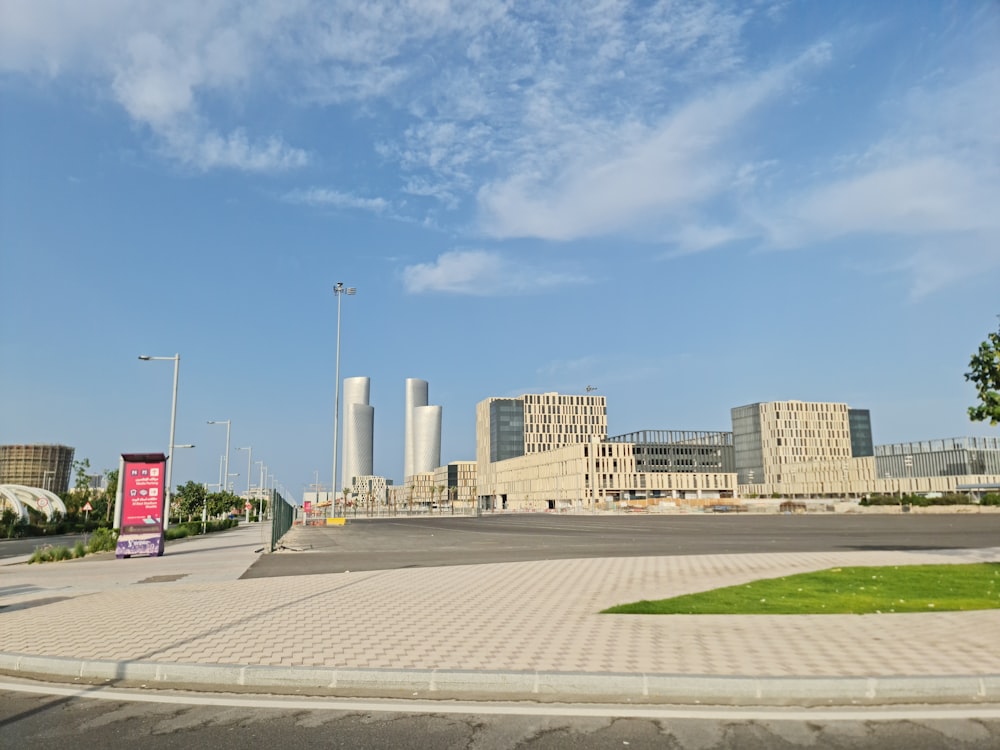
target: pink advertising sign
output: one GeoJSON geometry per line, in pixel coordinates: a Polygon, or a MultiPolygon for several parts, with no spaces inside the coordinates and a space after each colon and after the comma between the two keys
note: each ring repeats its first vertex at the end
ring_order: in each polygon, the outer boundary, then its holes
{"type": "Polygon", "coordinates": [[[121,525],[125,528],[137,526],[146,527],[162,526],[163,493],[165,472],[165,462],[147,463],[126,462],[123,489],[123,507],[121,525]]]}
{"type": "Polygon", "coordinates": [[[164,542],[163,517],[166,456],[162,454],[122,454],[123,468],[121,476],[121,502],[120,531],[116,551],[117,558],[150,555],[159,556],[163,554],[164,542]]]}

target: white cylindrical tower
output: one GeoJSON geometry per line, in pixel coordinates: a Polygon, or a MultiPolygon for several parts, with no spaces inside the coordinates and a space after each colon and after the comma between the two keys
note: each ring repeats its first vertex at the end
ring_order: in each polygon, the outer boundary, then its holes
{"type": "Polygon", "coordinates": [[[431,472],[440,465],[441,443],[442,406],[437,405],[429,405],[415,408],[413,413],[414,431],[414,460],[413,473],[431,472]]]}
{"type": "Polygon", "coordinates": [[[344,379],[343,384],[345,420],[343,426],[341,463],[342,467],[341,487],[333,489],[337,493],[344,487],[350,487],[354,477],[371,473],[373,446],[373,410],[367,422],[363,416],[364,411],[358,413],[359,421],[353,417],[352,406],[368,406],[370,395],[370,377],[353,377],[344,379]],[[359,464],[354,459],[359,456],[367,456],[368,471],[360,471],[366,466],[363,462],[359,464]]]}
{"type": "Polygon", "coordinates": [[[373,476],[373,437],[374,409],[371,405],[350,402],[347,406],[346,421],[346,426],[350,428],[351,438],[349,446],[345,440],[343,486],[352,487],[355,476],[373,476]]]}
{"type": "Polygon", "coordinates": [[[404,446],[404,480],[415,473],[415,455],[414,410],[419,407],[425,407],[428,403],[428,383],[424,380],[409,377],[405,382],[404,446]]]}

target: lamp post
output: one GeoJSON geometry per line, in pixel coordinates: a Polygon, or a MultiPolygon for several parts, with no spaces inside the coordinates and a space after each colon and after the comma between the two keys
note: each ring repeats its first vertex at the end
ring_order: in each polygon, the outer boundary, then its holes
{"type": "Polygon", "coordinates": [[[344,286],[343,282],[337,282],[333,289],[335,295],[337,299],[337,330],[335,372],[335,412],[333,446],[333,481],[331,489],[334,494],[334,499],[331,507],[335,513],[336,501],[336,494],[338,490],[338,462],[337,458],[339,423],[339,415],[340,403],[339,399],[340,383],[339,371],[340,367],[340,342],[341,320],[341,299],[344,294],[351,296],[356,294],[356,288],[344,286]]]}
{"type": "Polygon", "coordinates": [[[223,492],[228,491],[229,485],[229,474],[228,470],[229,466],[230,438],[231,420],[209,420],[207,424],[226,424],[226,450],[224,463],[225,467],[223,477],[223,492]]]}
{"type": "Polygon", "coordinates": [[[247,485],[247,501],[250,501],[251,489],[251,480],[252,458],[252,446],[245,447],[239,447],[235,450],[239,451],[246,450],[248,453],[248,462],[247,485]]]}
{"type": "Polygon", "coordinates": [[[164,495],[163,516],[163,529],[168,528],[171,492],[172,472],[176,416],[179,367],[180,354],[176,353],[173,357],[141,355],[137,358],[143,361],[174,361],[174,366],[170,432],[166,465],[166,486],[164,495]]]}

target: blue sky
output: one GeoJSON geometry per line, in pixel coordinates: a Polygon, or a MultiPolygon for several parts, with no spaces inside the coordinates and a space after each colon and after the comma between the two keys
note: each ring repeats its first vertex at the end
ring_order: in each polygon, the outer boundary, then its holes
{"type": "MultiPolygon", "coordinates": [[[[217,482],[226,429],[206,420],[232,420],[232,447],[248,446],[292,496],[332,476],[337,280],[359,290],[342,301],[341,376],[371,376],[376,472],[402,481],[404,380],[427,379],[431,403],[443,406],[442,462],[474,459],[474,404],[487,397],[546,391],[580,393],[590,384],[607,398],[611,434],[644,429],[730,429],[730,408],[759,400],[835,400],[871,410],[876,443],[997,433],[966,418],[975,393],[962,377],[972,352],[998,322],[1000,292],[1000,7],[994,2],[591,2],[231,0],[0,0],[0,353],[0,443],[53,442],[71,445],[98,470],[116,466],[118,453],[167,450],[172,363],[138,361],[137,355],[181,356],[176,442],[198,445],[176,454],[175,481],[217,482]]],[[[245,488],[247,453],[233,451],[229,467],[245,488]]]]}

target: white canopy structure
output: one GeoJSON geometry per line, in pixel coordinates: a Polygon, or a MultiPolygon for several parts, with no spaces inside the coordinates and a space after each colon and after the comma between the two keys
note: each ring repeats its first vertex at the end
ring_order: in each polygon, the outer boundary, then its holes
{"type": "Polygon", "coordinates": [[[50,520],[55,513],[66,514],[67,510],[65,505],[59,496],[52,492],[44,489],[11,484],[0,484],[0,511],[4,508],[12,508],[24,521],[29,521],[28,507],[32,508],[45,515],[50,520]]]}

